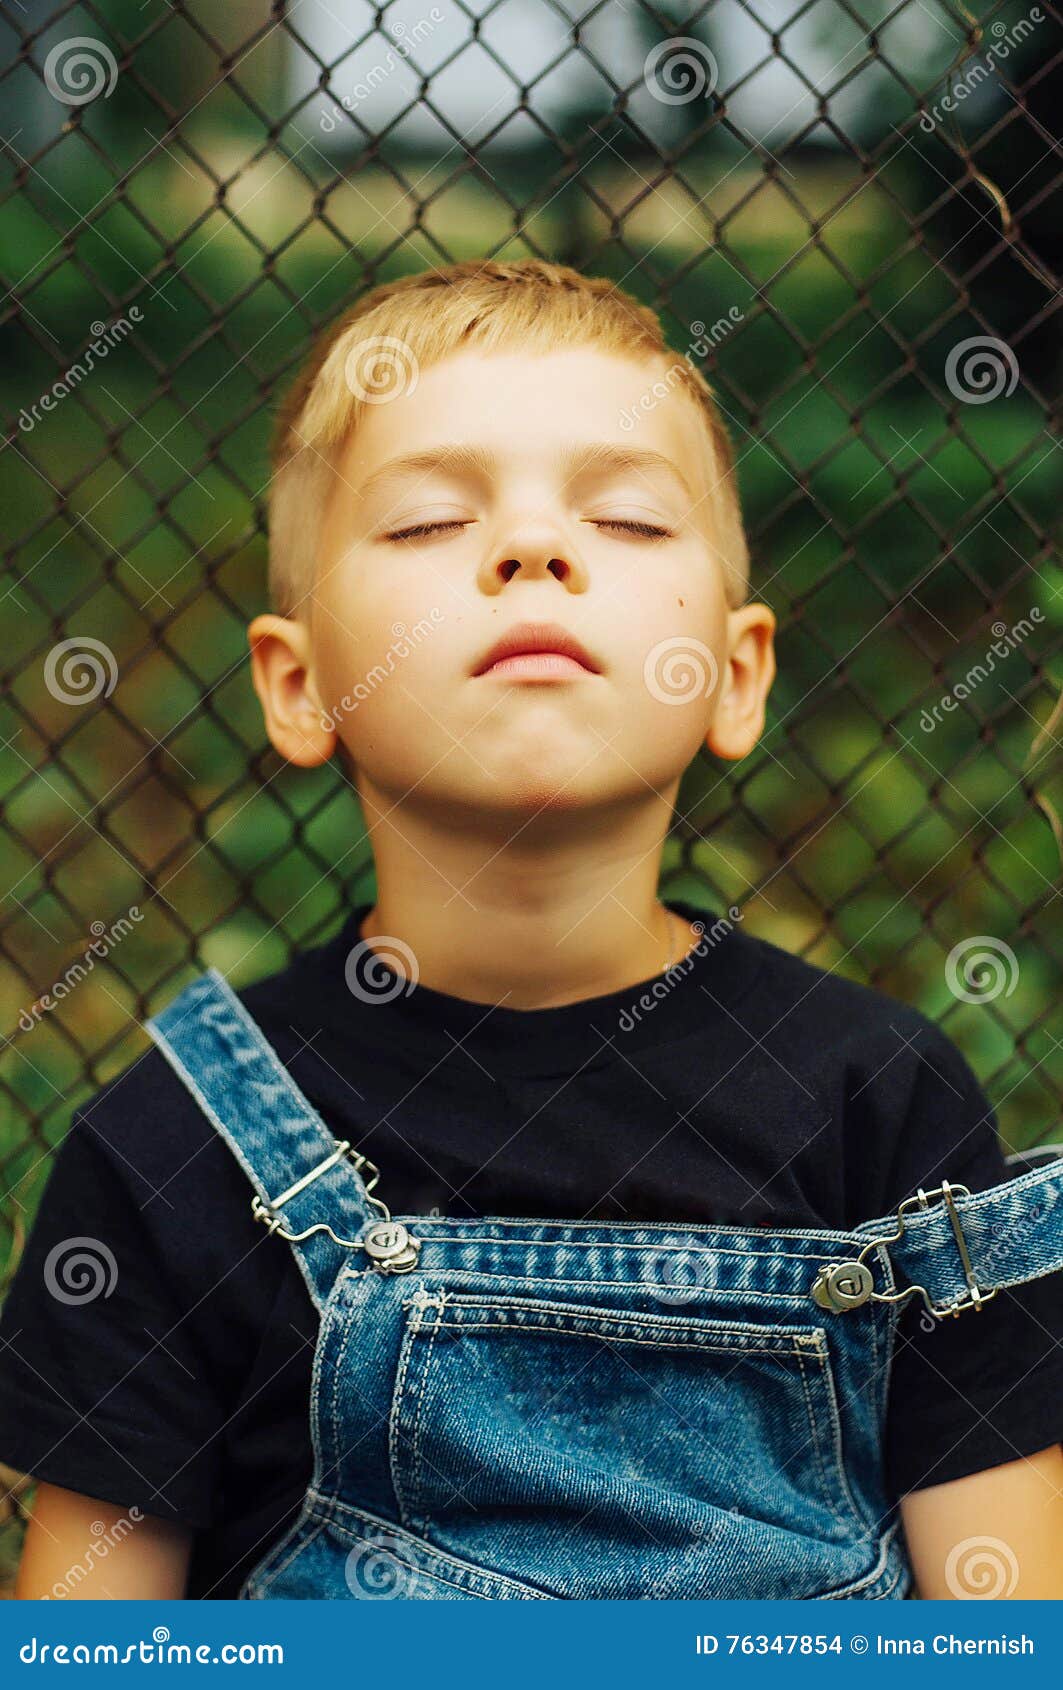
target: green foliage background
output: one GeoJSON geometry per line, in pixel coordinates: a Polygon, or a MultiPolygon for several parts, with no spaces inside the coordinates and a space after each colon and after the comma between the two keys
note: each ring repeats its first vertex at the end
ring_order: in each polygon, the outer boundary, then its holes
{"type": "Polygon", "coordinates": [[[0,470],[8,551],[0,760],[4,1053],[0,1262],[14,1257],[73,1107],[147,1046],[140,1021],[208,963],[242,984],[285,965],[294,947],[325,938],[351,900],[372,895],[372,858],[357,809],[338,772],[284,769],[268,746],[248,674],[245,625],[266,604],[263,505],[270,410],[319,325],[377,281],[459,257],[544,254],[614,278],[661,312],[677,353],[736,306],[742,317],[705,360],[731,424],[754,553],[753,588],[777,613],[779,670],[763,744],[739,767],[699,759],[688,772],[665,858],[664,891],[719,909],[739,903],[749,930],[917,1005],[944,1025],[989,1089],[1009,1148],[1057,1136],[1063,1057],[1059,962],[1058,725],[1030,752],[1059,695],[1063,576],[1051,541],[1060,492],[1050,399],[1060,359],[1042,331],[1050,293],[1000,242],[994,202],[959,166],[947,136],[921,137],[913,98],[892,81],[851,148],[798,139],[781,167],[702,114],[664,162],[620,120],[574,111],[564,134],[510,153],[424,158],[395,144],[325,153],[318,98],[285,117],[278,39],[242,52],[258,10],[242,4],[211,20],[220,49],[177,20],[151,22],[131,3],[108,13],[122,70],[109,98],[58,115],[41,107],[38,71],[12,74],[13,112],[24,120],[0,217],[10,307],[0,383],[11,424],[0,470]],[[943,377],[950,349],[988,330],[1013,348],[1023,375],[1013,394],[984,405],[958,403],[943,377]],[[59,702],[44,680],[47,655],[61,638],[101,639],[118,660],[114,691],[86,707],[59,702]],[[945,963],[954,946],[981,934],[1010,948],[1016,963],[999,990],[972,1004],[949,989],[945,963]],[[19,1019],[86,949],[94,922],[108,926],[136,904],[145,917],[62,1003],[25,1032],[19,1019]],[[137,326],[73,392],[29,430],[20,420],[94,336],[137,306],[137,326]],[[1033,606],[1042,620],[933,732],[920,718],[1033,606]]]}

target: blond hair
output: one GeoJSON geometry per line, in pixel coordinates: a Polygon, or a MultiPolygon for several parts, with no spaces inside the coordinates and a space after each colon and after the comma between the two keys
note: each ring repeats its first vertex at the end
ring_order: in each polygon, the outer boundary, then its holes
{"type": "MultiPolygon", "coordinates": [[[[626,357],[671,357],[658,316],[606,278],[586,277],[572,268],[536,258],[507,262],[470,260],[407,276],[375,287],[320,336],[278,410],[271,447],[269,595],[278,614],[292,616],[312,589],[321,525],[335,476],[337,454],[374,398],[359,397],[371,384],[374,361],[401,383],[410,373],[472,346],[486,352],[519,349],[548,351],[590,346],[626,357]]],[[[748,590],[748,557],[731,445],[708,383],[687,357],[679,356],[668,370],[669,381],[688,393],[704,415],[711,458],[709,479],[728,602],[741,605],[748,590]]]]}

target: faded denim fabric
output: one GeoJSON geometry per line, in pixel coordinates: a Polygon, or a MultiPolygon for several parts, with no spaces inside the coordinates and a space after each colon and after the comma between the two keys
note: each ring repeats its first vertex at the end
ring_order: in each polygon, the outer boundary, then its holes
{"type": "MultiPolygon", "coordinates": [[[[914,1588],[898,1513],[883,1487],[883,1430],[899,1301],[877,1300],[918,1282],[937,1306],[970,1295],[970,1282],[947,1203],[918,1201],[848,1232],[655,1223],[386,1215],[387,1177],[348,1149],[342,1151],[222,975],[211,968],[147,1023],[151,1034],[245,1168],[263,1216],[287,1236],[321,1317],[310,1405],[315,1465],[300,1517],[254,1568],[241,1593],[245,1598],[482,1599],[905,1598],[914,1588]],[[824,1307],[811,1294],[821,1267],[863,1262],[840,1273],[841,1296],[867,1280],[858,1307],[824,1307]]],[[[975,1284],[982,1294],[1063,1268],[1063,1147],[1054,1147],[1001,1187],[955,1198],[975,1284]]]]}

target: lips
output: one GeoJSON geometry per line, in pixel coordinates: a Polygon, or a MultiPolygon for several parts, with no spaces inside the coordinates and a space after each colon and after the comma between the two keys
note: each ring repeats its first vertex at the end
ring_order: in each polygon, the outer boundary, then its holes
{"type": "Polygon", "coordinates": [[[473,676],[482,675],[494,665],[506,659],[528,654],[552,654],[567,658],[590,673],[601,673],[599,664],[580,642],[560,624],[522,622],[510,629],[481,656],[472,671],[473,676]]]}

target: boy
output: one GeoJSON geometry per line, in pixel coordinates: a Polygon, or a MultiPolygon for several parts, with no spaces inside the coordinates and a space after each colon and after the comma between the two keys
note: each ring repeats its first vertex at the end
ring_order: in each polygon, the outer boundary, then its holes
{"type": "MultiPolygon", "coordinates": [[[[253,678],[274,747],[305,768],[342,756],[370,829],[378,887],[328,942],[239,993],[204,975],[149,1026],[155,1044],[75,1115],[4,1313],[0,1459],[40,1479],[17,1594],[52,1594],[94,1533],[115,1542],[78,1580],[78,1596],[861,1596],[1063,1595],[1062,1317],[1056,1170],[1017,1178],[999,1150],[992,1110],[953,1044],[920,1013],[746,934],[737,908],[725,919],[655,891],[680,777],[700,748],[736,760],[756,746],[774,672],[772,611],[747,597],[747,561],[730,448],[703,378],[667,352],[656,316],[607,282],[532,261],[456,265],[379,287],[322,337],[278,417],[271,498],[271,612],[250,623],[253,678]],[[995,1255],[983,1227],[975,1277],[956,1279],[956,1198],[1005,1184],[1016,1193],[995,1255]],[[904,1296],[894,1269],[933,1235],[936,1252],[908,1276],[931,1291],[904,1296]],[[1027,1233],[1044,1245],[1036,1271],[1017,1253],[1027,1233]]],[[[972,1239],[983,1211],[958,1205],[972,1239]]]]}

